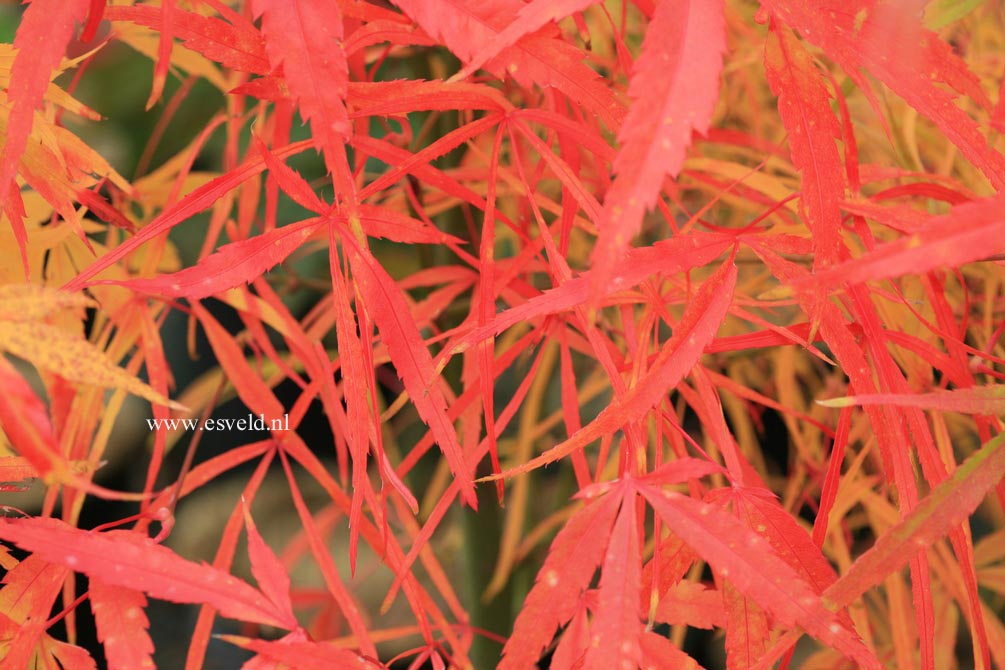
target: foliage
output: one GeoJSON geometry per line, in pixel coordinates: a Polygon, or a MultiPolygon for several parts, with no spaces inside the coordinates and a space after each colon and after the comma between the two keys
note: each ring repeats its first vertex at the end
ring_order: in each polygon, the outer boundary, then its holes
{"type": "Polygon", "coordinates": [[[199,606],[184,667],[203,668],[212,637],[244,650],[251,668],[696,668],[1005,668],[1005,448],[1000,420],[1005,412],[1005,195],[1005,16],[1000,3],[890,0],[633,0],[629,3],[570,0],[163,0],[159,2],[32,0],[1,55],[0,231],[0,477],[9,505],[0,523],[0,668],[149,668],[155,663],[151,599],[199,606]],[[84,105],[82,94],[111,53],[126,49],[153,74],[142,82],[153,117],[134,167],[114,157],[105,138],[133,81],[84,105]],[[187,528],[179,510],[228,478],[242,485],[216,541],[211,565],[189,558],[171,542],[187,528]],[[101,477],[115,425],[146,423],[130,397],[145,400],[154,420],[199,419],[200,431],[162,423],[130,463],[136,485],[122,488],[101,477]],[[266,482],[284,481],[285,521],[297,528],[280,541],[259,535],[266,482]],[[235,405],[264,423],[231,446],[207,428],[235,405]],[[38,480],[44,491],[36,509],[16,510],[14,492],[38,480]],[[86,511],[104,499],[126,510],[100,526],[86,522],[86,511]],[[698,629],[712,629],[725,660],[694,644],[698,629]],[[212,363],[197,377],[178,360],[184,349],[212,363]],[[92,612],[99,645],[84,646],[76,629],[92,612]],[[360,587],[374,573],[388,577],[377,599],[360,587]],[[245,575],[235,563],[242,536],[251,567],[245,575]],[[171,123],[195,107],[205,123],[171,123]],[[187,344],[168,323],[187,322],[187,344]]]}

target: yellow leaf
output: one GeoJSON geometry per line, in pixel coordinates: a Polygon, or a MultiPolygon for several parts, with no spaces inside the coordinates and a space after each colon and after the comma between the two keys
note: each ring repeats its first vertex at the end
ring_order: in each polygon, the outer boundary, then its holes
{"type": "Polygon", "coordinates": [[[95,303],[82,294],[69,292],[28,284],[9,284],[0,286],[0,320],[22,322],[41,320],[53,312],[65,309],[93,307],[95,303]]]}
{"type": "MultiPolygon", "coordinates": [[[[75,99],[56,84],[50,81],[44,95],[44,99],[84,118],[95,120],[101,120],[100,114],[75,99]]],[[[17,51],[11,43],[0,44],[0,86],[6,91],[9,87],[11,67],[17,51]]],[[[51,78],[54,78],[71,67],[75,67],[77,64],[97,51],[95,49],[74,60],[64,59],[60,67],[52,72],[51,78]]]]}
{"type": "Polygon", "coordinates": [[[38,368],[58,374],[69,381],[84,384],[90,384],[105,388],[119,388],[154,403],[165,405],[175,409],[185,409],[182,405],[169,400],[140,380],[111,363],[102,351],[86,340],[70,336],[58,328],[42,323],[0,321],[0,349],[30,362],[38,368]]]}

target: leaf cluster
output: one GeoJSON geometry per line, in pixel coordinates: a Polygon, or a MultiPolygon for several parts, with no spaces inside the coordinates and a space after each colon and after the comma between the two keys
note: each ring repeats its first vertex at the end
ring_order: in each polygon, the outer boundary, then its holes
{"type": "Polygon", "coordinates": [[[391,0],[32,0],[22,12],[13,43],[0,45],[0,485],[7,515],[0,519],[0,670],[32,668],[137,670],[155,667],[151,598],[198,607],[183,667],[203,668],[212,636],[245,651],[249,670],[299,668],[696,669],[1005,667],[1005,390],[1005,79],[1005,16],[999,3],[872,0],[391,0]],[[156,121],[131,178],[103,140],[122,110],[107,100],[80,101],[114,52],[150,66],[146,106],[156,121]],[[191,530],[182,508],[209,512],[202,492],[240,481],[213,534],[210,564],[185,556],[174,540],[191,530]],[[129,458],[135,481],[123,487],[101,478],[117,424],[151,425],[148,442],[129,458]],[[197,428],[234,402],[268,427],[228,447],[197,428]],[[258,533],[274,490],[282,492],[284,536],[258,533]],[[85,523],[85,507],[103,499],[131,510],[98,527],[85,523]],[[208,119],[175,148],[169,139],[189,106],[208,119]],[[78,643],[77,616],[93,616],[100,648],[78,643]],[[178,357],[196,358],[201,342],[211,364],[192,380],[178,357]],[[42,493],[32,507],[13,497],[34,482],[42,493]],[[712,652],[692,644],[700,629],[712,630],[712,652]]]}

